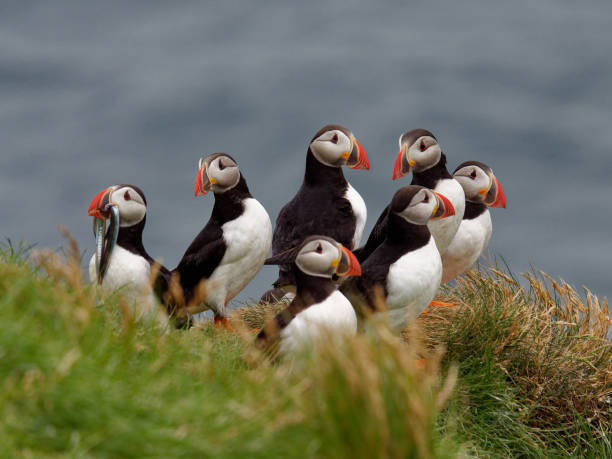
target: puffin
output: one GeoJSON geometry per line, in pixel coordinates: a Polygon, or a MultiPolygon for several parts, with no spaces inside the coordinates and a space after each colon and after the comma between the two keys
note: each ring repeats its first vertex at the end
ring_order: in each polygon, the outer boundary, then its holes
{"type": "Polygon", "coordinates": [[[94,218],[94,232],[96,240],[96,250],[89,263],[89,279],[109,292],[120,288],[127,297],[133,300],[141,300],[144,294],[147,313],[155,311],[158,303],[167,289],[170,273],[168,269],[153,260],[143,246],[142,237],[146,221],[147,203],[144,193],[139,187],[128,184],[121,184],[108,187],[96,195],[89,206],[88,215],[94,218]],[[151,275],[154,264],[159,271],[152,286],[151,275]],[[106,220],[110,220],[108,228],[106,230],[106,220]]]}
{"type": "MultiPolygon", "coordinates": [[[[355,169],[369,169],[369,160],[365,150],[350,131],[339,125],[327,125],[320,129],[311,140],[306,156],[306,164],[303,182],[295,196],[281,210],[277,218],[272,244],[273,255],[277,255],[298,245],[307,237],[314,234],[321,234],[332,238],[351,250],[359,245],[366,222],[367,212],[365,202],[358,192],[350,185],[344,176],[341,166],[346,166],[355,169]]],[[[294,292],[296,285],[295,273],[290,264],[280,264],[278,278],[273,284],[276,290],[269,292],[294,292]]],[[[268,291],[261,299],[267,298],[268,291]]]]}
{"type": "Polygon", "coordinates": [[[468,161],[459,165],[452,175],[461,185],[465,193],[465,211],[460,225],[452,241],[442,256],[443,270],[442,283],[446,283],[464,272],[472,266],[480,256],[489,243],[492,231],[492,226],[489,207],[506,207],[506,198],[503,188],[490,167],[483,163],[476,161],[468,161]]]}
{"type": "Polygon", "coordinates": [[[329,237],[321,235],[314,235],[305,238],[298,246],[276,255],[266,260],[266,264],[272,264],[290,266],[296,283],[296,294],[291,303],[264,326],[257,336],[256,343],[264,349],[277,351],[282,355],[294,355],[316,340],[326,331],[334,336],[339,335],[354,335],[357,330],[357,318],[354,309],[349,301],[337,288],[336,279],[341,276],[359,276],[361,272],[359,263],[351,251],[342,244],[329,237]]]}
{"type": "MultiPolygon", "coordinates": [[[[419,185],[429,188],[446,197],[452,204],[456,213],[451,217],[443,219],[434,219],[428,223],[429,229],[435,240],[439,253],[443,254],[452,240],[461,222],[465,208],[465,195],[460,183],[451,176],[446,167],[446,156],[442,151],[435,136],[430,131],[423,129],[414,129],[401,135],[399,139],[400,151],[396,160],[393,172],[393,181],[406,175],[412,170],[414,175],[410,185],[419,185]]],[[[364,261],[384,239],[386,234],[387,216],[389,210],[387,206],[382,213],[376,223],[365,245],[359,249],[354,251],[360,262],[364,261]]]]}
{"type": "Polygon", "coordinates": [[[438,290],[442,276],[442,263],[435,239],[428,227],[428,222],[450,218],[454,215],[454,206],[445,196],[426,187],[415,185],[409,185],[398,190],[394,195],[388,207],[386,231],[384,239],[361,265],[362,273],[360,277],[351,277],[341,284],[340,290],[352,303],[360,317],[366,317],[372,314],[385,315],[392,330],[401,332],[409,319],[418,315],[428,306],[438,290]]]}
{"type": "Polygon", "coordinates": [[[272,225],[268,214],[262,204],[254,198],[250,192],[245,179],[236,162],[231,156],[225,153],[213,153],[200,159],[194,191],[195,197],[205,195],[211,190],[214,194],[214,205],[210,219],[188,247],[176,268],[172,271],[173,281],[172,287],[179,285],[181,289],[171,288],[173,295],[172,300],[176,315],[180,318],[191,317],[197,314],[194,319],[202,319],[201,312],[210,308],[214,313],[215,324],[229,327],[226,311],[227,305],[253,278],[262,267],[270,249],[272,237],[272,225]]]}

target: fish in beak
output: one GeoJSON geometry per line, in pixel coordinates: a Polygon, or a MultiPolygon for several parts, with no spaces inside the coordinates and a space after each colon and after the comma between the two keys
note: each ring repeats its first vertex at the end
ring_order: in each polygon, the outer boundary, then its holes
{"type": "Polygon", "coordinates": [[[355,255],[343,245],[339,244],[340,260],[335,260],[338,264],[336,270],[336,275],[346,277],[351,276],[361,276],[361,267],[355,255]]]}
{"type": "Polygon", "coordinates": [[[396,159],[393,172],[393,180],[400,178],[408,174],[412,165],[415,164],[410,164],[410,160],[408,158],[407,152],[408,150],[406,145],[403,145],[396,159]]]}
{"type": "Polygon", "coordinates": [[[437,200],[437,204],[432,213],[432,219],[439,219],[449,217],[455,215],[455,210],[450,200],[443,195],[432,190],[437,200]]]}
{"type": "Polygon", "coordinates": [[[116,244],[120,225],[119,216],[119,210],[117,206],[113,204],[111,200],[113,191],[116,187],[109,187],[96,195],[89,206],[88,215],[94,217],[93,228],[96,241],[95,262],[98,284],[102,283],[112,253],[116,244]],[[106,219],[110,219],[108,230],[106,228],[106,219]]]}
{"type": "Polygon", "coordinates": [[[370,166],[369,159],[365,150],[362,145],[358,142],[356,138],[352,137],[352,149],[346,163],[347,166],[356,169],[362,169],[369,170],[370,166]]]}
{"type": "Polygon", "coordinates": [[[504,191],[501,185],[495,176],[492,172],[489,174],[490,180],[490,185],[488,190],[484,189],[479,192],[485,196],[483,203],[490,207],[499,207],[506,208],[506,200],[504,191]]]}

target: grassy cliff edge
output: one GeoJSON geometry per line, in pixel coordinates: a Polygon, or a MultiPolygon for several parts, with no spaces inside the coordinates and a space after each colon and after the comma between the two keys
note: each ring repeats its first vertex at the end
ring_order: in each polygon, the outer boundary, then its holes
{"type": "MultiPolygon", "coordinates": [[[[559,457],[612,457],[612,345],[608,338],[611,324],[607,303],[586,292],[583,299],[568,284],[535,274],[526,275],[530,287],[522,287],[510,274],[493,269],[470,272],[440,298],[459,304],[454,308],[437,308],[422,316],[400,337],[391,335],[383,325],[342,344],[326,345],[294,362],[272,363],[251,344],[253,334],[220,332],[207,325],[186,331],[166,329],[156,321],[135,321],[119,295],[101,301],[82,277],[77,246],[70,247],[65,258],[49,252],[38,253],[35,262],[9,245],[0,249],[0,420],[0,443],[8,457],[86,456],[127,457],[139,456],[314,457],[559,457]]],[[[236,328],[244,330],[260,326],[269,309],[258,306],[237,310],[232,319],[236,328]]]]}

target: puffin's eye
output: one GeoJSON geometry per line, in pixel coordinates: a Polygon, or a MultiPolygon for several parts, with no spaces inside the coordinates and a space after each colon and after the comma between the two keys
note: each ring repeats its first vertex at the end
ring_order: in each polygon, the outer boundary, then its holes
{"type": "Polygon", "coordinates": [[[339,143],[338,142],[338,135],[339,134],[335,133],[334,134],[330,141],[335,144],[339,143]]]}
{"type": "Polygon", "coordinates": [[[425,141],[421,141],[420,146],[419,148],[421,152],[424,152],[427,148],[424,142],[425,141]]]}
{"type": "Polygon", "coordinates": [[[429,201],[429,196],[430,195],[426,194],[422,202],[424,203],[428,203],[429,201]]]}
{"type": "Polygon", "coordinates": [[[321,244],[319,244],[316,249],[317,254],[318,253],[322,253],[323,249],[322,251],[322,247],[321,244]]]}
{"type": "Polygon", "coordinates": [[[221,159],[220,161],[219,159],[219,168],[220,170],[224,170],[225,166],[226,167],[221,159]]]}
{"type": "Polygon", "coordinates": [[[127,201],[131,200],[132,199],[129,193],[129,191],[126,191],[124,194],[124,200],[127,201]]]}

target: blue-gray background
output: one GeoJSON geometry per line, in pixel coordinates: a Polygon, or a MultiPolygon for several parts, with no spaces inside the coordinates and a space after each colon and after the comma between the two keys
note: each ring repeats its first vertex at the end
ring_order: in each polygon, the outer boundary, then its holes
{"type": "MultiPolygon", "coordinates": [[[[369,153],[372,170],[345,172],[367,202],[369,213],[367,232],[396,189],[410,180],[390,181],[400,132],[419,126],[437,134],[452,168],[464,160],[478,159],[493,167],[507,194],[508,210],[493,209],[494,230],[490,250],[503,255],[515,271],[526,271],[530,264],[604,296],[612,294],[611,186],[612,160],[612,2],[541,0],[437,2],[243,2],[84,2],[77,0],[50,2],[3,1],[0,10],[0,236],[58,248],[62,243],[56,224],[66,224],[90,257],[93,241],[87,207],[94,195],[108,185],[127,182],[143,187],[150,205],[144,244],[153,257],[162,257],[167,266],[174,267],[188,244],[209,217],[213,197],[193,198],[193,184],[200,155],[223,150],[236,156],[251,189],[275,220],[281,206],[292,197],[301,182],[308,139],[325,123],[339,123],[353,131],[369,153]]],[[[266,266],[239,298],[258,297],[274,278],[274,270],[266,266]]]]}

